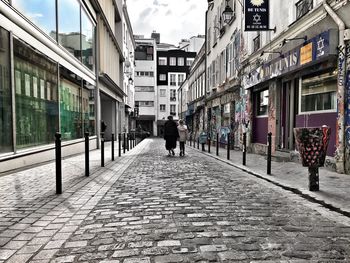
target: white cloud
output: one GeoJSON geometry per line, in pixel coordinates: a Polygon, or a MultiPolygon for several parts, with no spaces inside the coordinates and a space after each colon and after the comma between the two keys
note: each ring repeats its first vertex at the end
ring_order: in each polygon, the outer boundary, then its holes
{"type": "Polygon", "coordinates": [[[181,39],[186,38],[200,34],[204,34],[205,20],[205,13],[207,6],[207,1],[203,0],[127,0],[127,8],[132,25],[134,34],[150,37],[151,33],[155,31],[160,34],[160,42],[173,44],[177,45],[181,39]]]}

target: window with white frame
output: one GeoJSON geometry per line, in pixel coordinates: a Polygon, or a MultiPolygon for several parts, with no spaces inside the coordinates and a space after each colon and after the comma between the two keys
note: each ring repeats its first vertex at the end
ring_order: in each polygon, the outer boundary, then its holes
{"type": "Polygon", "coordinates": [[[176,114],[176,105],[172,104],[170,106],[170,115],[171,115],[175,116],[176,114]]]}
{"type": "Polygon", "coordinates": [[[158,64],[161,65],[167,65],[167,57],[159,57],[158,60],[158,64]]]}
{"type": "Polygon", "coordinates": [[[176,86],[176,74],[170,73],[170,86],[176,86]]]}
{"type": "Polygon", "coordinates": [[[176,66],[176,57],[170,57],[169,65],[172,66],[176,66]]]}
{"type": "Polygon", "coordinates": [[[159,74],[159,80],[162,81],[166,81],[166,74],[159,74]]]}
{"type": "Polygon", "coordinates": [[[185,74],[178,74],[178,85],[181,86],[184,81],[185,77],[185,74]]]}
{"type": "Polygon", "coordinates": [[[175,89],[171,89],[170,92],[170,101],[176,101],[176,90],[175,89]]]}
{"type": "Polygon", "coordinates": [[[180,66],[184,66],[184,57],[178,57],[178,64],[176,65],[180,66]]]}
{"type": "Polygon", "coordinates": [[[329,72],[323,74],[311,77],[306,77],[301,80],[300,103],[300,113],[308,112],[331,111],[335,111],[336,109],[337,75],[333,72],[329,72]]]}
{"type": "Polygon", "coordinates": [[[186,58],[186,66],[191,66],[193,64],[194,58],[186,58]]]}
{"type": "Polygon", "coordinates": [[[160,104],[160,112],[165,112],[166,110],[166,105],[164,104],[160,104]]]}
{"type": "Polygon", "coordinates": [[[160,89],[160,97],[166,97],[166,89],[160,89]]]}
{"type": "Polygon", "coordinates": [[[154,92],[154,87],[152,86],[135,86],[135,92],[154,92]]]}
{"type": "Polygon", "coordinates": [[[140,107],[153,107],[154,105],[154,101],[135,101],[135,105],[138,105],[140,107]]]}

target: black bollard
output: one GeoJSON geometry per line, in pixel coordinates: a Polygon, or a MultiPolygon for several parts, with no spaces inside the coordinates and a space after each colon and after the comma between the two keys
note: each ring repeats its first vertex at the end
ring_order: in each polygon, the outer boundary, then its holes
{"type": "Polygon", "coordinates": [[[121,135],[119,132],[118,137],[118,155],[120,158],[121,154],[121,135]]]}
{"type": "Polygon", "coordinates": [[[200,145],[199,140],[199,136],[197,139],[197,149],[199,149],[199,143],[200,145]]]}
{"type": "Polygon", "coordinates": [[[194,137],[193,140],[193,147],[196,148],[196,143],[195,145],[196,141],[194,137]]]}
{"type": "Polygon", "coordinates": [[[104,167],[104,132],[101,132],[101,167],[104,167]]]}
{"type": "Polygon", "coordinates": [[[62,192],[62,167],[61,148],[61,134],[57,132],[56,131],[55,138],[55,147],[56,165],[56,194],[61,194],[62,192]]]}
{"type": "Polygon", "coordinates": [[[111,144],[111,158],[113,162],[115,158],[114,157],[114,142],[115,138],[114,137],[114,133],[112,133],[111,137],[112,135],[111,144]]]}
{"type": "Polygon", "coordinates": [[[192,133],[190,136],[189,142],[190,140],[190,145],[192,148],[192,133]]]}
{"type": "Polygon", "coordinates": [[[126,147],[126,133],[123,133],[123,152],[125,155],[126,147]]]}
{"type": "Polygon", "coordinates": [[[270,175],[271,175],[271,149],[272,151],[271,138],[272,134],[273,133],[269,132],[267,138],[268,149],[267,154],[267,174],[270,175]]]}
{"type": "Polygon", "coordinates": [[[227,160],[230,160],[230,133],[228,133],[227,136],[227,160]]]}
{"type": "Polygon", "coordinates": [[[318,167],[308,167],[309,179],[309,190],[312,191],[319,191],[319,171],[318,167]]]}
{"type": "Polygon", "coordinates": [[[88,176],[89,176],[89,132],[85,132],[85,160],[85,175],[88,176]]]}
{"type": "Polygon", "coordinates": [[[129,150],[129,141],[130,137],[128,132],[126,135],[126,148],[128,152],[129,150]]]}
{"type": "Polygon", "coordinates": [[[132,134],[129,134],[130,140],[130,150],[133,149],[133,139],[132,134]]]}
{"type": "Polygon", "coordinates": [[[217,134],[216,138],[217,136],[216,141],[216,155],[219,156],[219,135],[217,132],[217,134]]]}
{"type": "Polygon", "coordinates": [[[205,145],[206,144],[202,143],[202,151],[205,151],[205,145]]]}
{"type": "Polygon", "coordinates": [[[242,146],[243,154],[243,165],[246,165],[246,132],[244,132],[243,135],[243,148],[242,146]]]}
{"type": "Polygon", "coordinates": [[[208,138],[208,153],[210,153],[210,150],[211,142],[210,138],[208,138]]]}

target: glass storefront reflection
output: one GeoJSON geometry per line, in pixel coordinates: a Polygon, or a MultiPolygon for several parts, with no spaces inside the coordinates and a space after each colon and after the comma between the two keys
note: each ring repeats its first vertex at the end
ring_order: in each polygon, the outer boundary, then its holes
{"type": "Polygon", "coordinates": [[[84,127],[84,131],[88,131],[90,136],[95,135],[95,125],[96,121],[95,120],[95,87],[87,82],[83,80],[83,115],[84,127]]]}
{"type": "Polygon", "coordinates": [[[41,54],[37,53],[29,46],[14,38],[14,72],[16,119],[16,140],[18,149],[51,143],[54,141],[54,135],[58,128],[58,114],[57,65],[41,54]]]}
{"type": "Polygon", "coordinates": [[[83,64],[89,68],[89,69],[94,70],[94,60],[93,51],[95,39],[94,36],[95,35],[94,30],[95,28],[93,24],[89,18],[84,10],[82,10],[82,60],[83,64]]]}
{"type": "Polygon", "coordinates": [[[0,54],[0,153],[10,152],[13,151],[12,128],[12,117],[11,96],[10,73],[10,63],[9,40],[9,32],[0,27],[0,45],[2,48],[0,54]]]}
{"type": "Polygon", "coordinates": [[[23,0],[12,0],[11,2],[13,6],[23,14],[31,21],[40,28],[47,34],[56,40],[56,5],[55,0],[40,1],[38,0],[33,1],[23,0]]]}
{"type": "Polygon", "coordinates": [[[58,14],[58,42],[77,58],[81,61],[81,55],[80,26],[80,3],[76,0],[57,0],[58,14]]]}

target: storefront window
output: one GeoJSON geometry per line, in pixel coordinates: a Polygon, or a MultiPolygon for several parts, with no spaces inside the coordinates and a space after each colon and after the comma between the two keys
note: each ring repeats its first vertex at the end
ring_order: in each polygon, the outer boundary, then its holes
{"type": "Polygon", "coordinates": [[[83,119],[84,125],[83,129],[85,131],[83,132],[88,131],[90,136],[95,134],[95,95],[94,97],[95,91],[94,86],[84,81],[82,96],[83,101],[82,106],[83,104],[83,111],[82,109],[83,115],[83,119]]]}
{"type": "Polygon", "coordinates": [[[81,46],[80,23],[80,3],[76,0],[57,0],[58,12],[58,27],[59,35],[58,39],[59,43],[78,59],[81,60],[81,46]]]}
{"type": "Polygon", "coordinates": [[[29,46],[14,38],[14,73],[15,95],[16,119],[16,136],[17,148],[24,148],[51,143],[54,141],[54,135],[58,128],[57,73],[57,64],[49,60],[43,55],[35,51],[29,46]]]}
{"type": "Polygon", "coordinates": [[[334,110],[336,109],[336,100],[337,80],[337,76],[332,72],[316,76],[302,79],[301,92],[301,112],[325,111],[334,110]]]}
{"type": "Polygon", "coordinates": [[[265,91],[260,91],[257,95],[257,116],[266,116],[268,113],[268,104],[269,94],[269,90],[263,90],[265,91]]]}
{"type": "Polygon", "coordinates": [[[12,126],[12,117],[11,96],[10,73],[10,66],[9,37],[9,32],[0,27],[0,82],[0,145],[0,153],[10,152],[13,151],[12,126]]]}
{"type": "Polygon", "coordinates": [[[94,39],[95,32],[95,28],[93,24],[89,18],[84,10],[82,10],[82,60],[83,64],[89,68],[89,69],[94,70],[94,47],[95,37],[94,39]]]}
{"type": "MultiPolygon", "coordinates": [[[[81,108],[82,98],[80,90],[81,90],[80,86],[76,84],[65,79],[60,78],[60,112],[61,128],[62,140],[68,140],[73,139],[82,138],[82,131],[83,127],[82,118],[82,113],[81,108]]],[[[85,93],[85,99],[87,96],[85,93]]]]}
{"type": "Polygon", "coordinates": [[[12,0],[11,2],[13,6],[23,14],[31,21],[37,26],[42,29],[45,33],[49,35],[56,40],[56,1],[52,0],[48,1],[41,1],[35,0],[37,1],[19,0],[12,0]]]}

